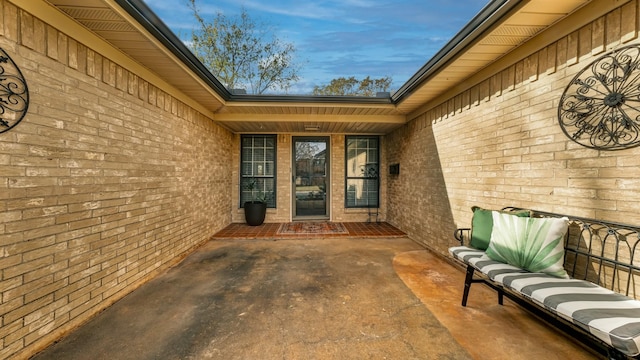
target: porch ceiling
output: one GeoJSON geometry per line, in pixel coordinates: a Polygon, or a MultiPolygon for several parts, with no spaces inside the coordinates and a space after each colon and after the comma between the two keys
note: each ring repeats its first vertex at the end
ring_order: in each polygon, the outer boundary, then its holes
{"type": "MultiPolygon", "coordinates": [[[[485,10],[492,7],[492,13],[480,14],[439,53],[432,59],[390,98],[233,95],[218,82],[190,53],[174,34],[140,0],[33,0],[34,3],[46,1],[76,22],[116,48],[144,68],[156,74],[177,91],[196,102],[223,126],[235,132],[304,133],[312,132],[333,133],[366,133],[385,134],[404,124],[420,109],[451,89],[464,88],[464,81],[590,2],[607,3],[609,7],[618,6],[630,0],[493,0],[485,10]]],[[[23,7],[18,0],[10,0],[23,7]]]]}

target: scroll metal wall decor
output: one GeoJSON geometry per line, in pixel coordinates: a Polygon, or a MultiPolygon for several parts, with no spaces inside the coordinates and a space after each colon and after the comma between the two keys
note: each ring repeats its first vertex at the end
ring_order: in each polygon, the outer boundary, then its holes
{"type": "Polygon", "coordinates": [[[4,50],[0,47],[0,133],[6,132],[16,126],[23,118],[27,112],[29,101],[29,96],[26,82],[18,67],[4,50]]]}
{"type": "Polygon", "coordinates": [[[577,143],[590,148],[601,150],[616,150],[640,146],[640,44],[620,48],[604,55],[594,61],[582,70],[574,77],[565,90],[561,98],[558,109],[559,122],[562,129],[569,138],[577,143]]]}

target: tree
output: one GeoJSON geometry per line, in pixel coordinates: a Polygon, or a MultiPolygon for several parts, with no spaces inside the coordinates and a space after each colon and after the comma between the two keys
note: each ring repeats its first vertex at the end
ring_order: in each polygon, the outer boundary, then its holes
{"type": "Polygon", "coordinates": [[[253,94],[261,94],[268,90],[286,92],[292,83],[296,82],[299,78],[298,74],[299,66],[294,63],[295,48],[293,44],[281,41],[269,32],[271,28],[252,19],[244,8],[238,16],[228,17],[219,11],[211,22],[204,19],[196,5],[196,0],[188,0],[190,7],[199,26],[198,30],[193,30],[191,49],[199,60],[214,74],[219,81],[229,89],[237,89],[242,88],[253,94]]]}
{"type": "Polygon", "coordinates": [[[313,90],[313,95],[332,95],[355,96],[375,96],[377,92],[388,92],[391,85],[392,78],[388,76],[377,79],[372,79],[368,76],[360,81],[354,77],[346,78],[342,77],[331,80],[329,84],[322,86],[315,86],[313,90]]]}
{"type": "Polygon", "coordinates": [[[296,149],[295,152],[296,161],[307,159],[313,159],[316,155],[320,153],[321,149],[320,144],[316,142],[303,141],[295,142],[296,149]]]}

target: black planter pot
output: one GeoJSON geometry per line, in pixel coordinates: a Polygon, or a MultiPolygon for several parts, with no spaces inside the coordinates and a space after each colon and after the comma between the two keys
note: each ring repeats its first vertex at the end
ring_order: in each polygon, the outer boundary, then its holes
{"type": "Polygon", "coordinates": [[[253,201],[248,201],[250,202],[245,202],[244,206],[245,218],[247,224],[251,226],[256,226],[260,225],[264,222],[267,208],[267,204],[263,202],[253,201]]]}

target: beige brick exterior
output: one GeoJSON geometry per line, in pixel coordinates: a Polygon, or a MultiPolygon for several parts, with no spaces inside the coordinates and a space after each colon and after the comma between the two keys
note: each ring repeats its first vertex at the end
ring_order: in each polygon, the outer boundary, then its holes
{"type": "MultiPolygon", "coordinates": [[[[24,73],[30,89],[30,107],[27,116],[17,127],[0,135],[0,359],[28,357],[178,261],[229,223],[245,221],[239,202],[240,134],[229,133],[171,89],[160,88],[142,74],[133,73],[88,44],[82,43],[5,0],[0,0],[0,47],[7,51],[24,73]]],[[[566,138],[557,123],[557,104],[569,80],[592,60],[613,48],[638,41],[638,0],[633,1],[557,39],[541,38],[520,47],[531,50],[520,58],[506,57],[452,93],[422,107],[405,126],[381,138],[381,205],[378,219],[392,223],[429,248],[445,255],[455,228],[469,225],[473,204],[493,208],[512,205],[630,223],[640,224],[640,148],[611,152],[587,149],[566,138]],[[400,175],[388,175],[389,164],[400,164],[400,175]]],[[[367,209],[345,209],[345,134],[318,134],[331,137],[330,214],[332,221],[371,221],[367,209]]],[[[269,209],[266,222],[290,222],[292,215],[292,137],[305,134],[277,134],[277,209],[269,209]]]]}
{"type": "Polygon", "coordinates": [[[413,238],[442,254],[455,242],[452,235],[455,228],[470,226],[472,205],[494,208],[516,206],[635,224],[640,224],[640,185],[639,148],[616,151],[596,151],[577,144],[566,137],[559,126],[557,107],[562,94],[571,79],[582,69],[606,51],[637,41],[638,4],[634,1],[590,23],[581,25],[579,29],[551,43],[537,45],[539,49],[512,63],[502,60],[501,69],[476,83],[469,83],[466,89],[429,106],[402,128],[387,137],[388,162],[401,164],[400,176],[389,180],[388,221],[409,233],[413,238]]]}
{"type": "Polygon", "coordinates": [[[0,358],[24,358],[48,344],[176,262],[231,221],[230,208],[232,134],[170,95],[96,52],[6,1],[0,0],[0,45],[17,63],[27,80],[30,92],[29,113],[17,127],[0,135],[0,358]]]}

